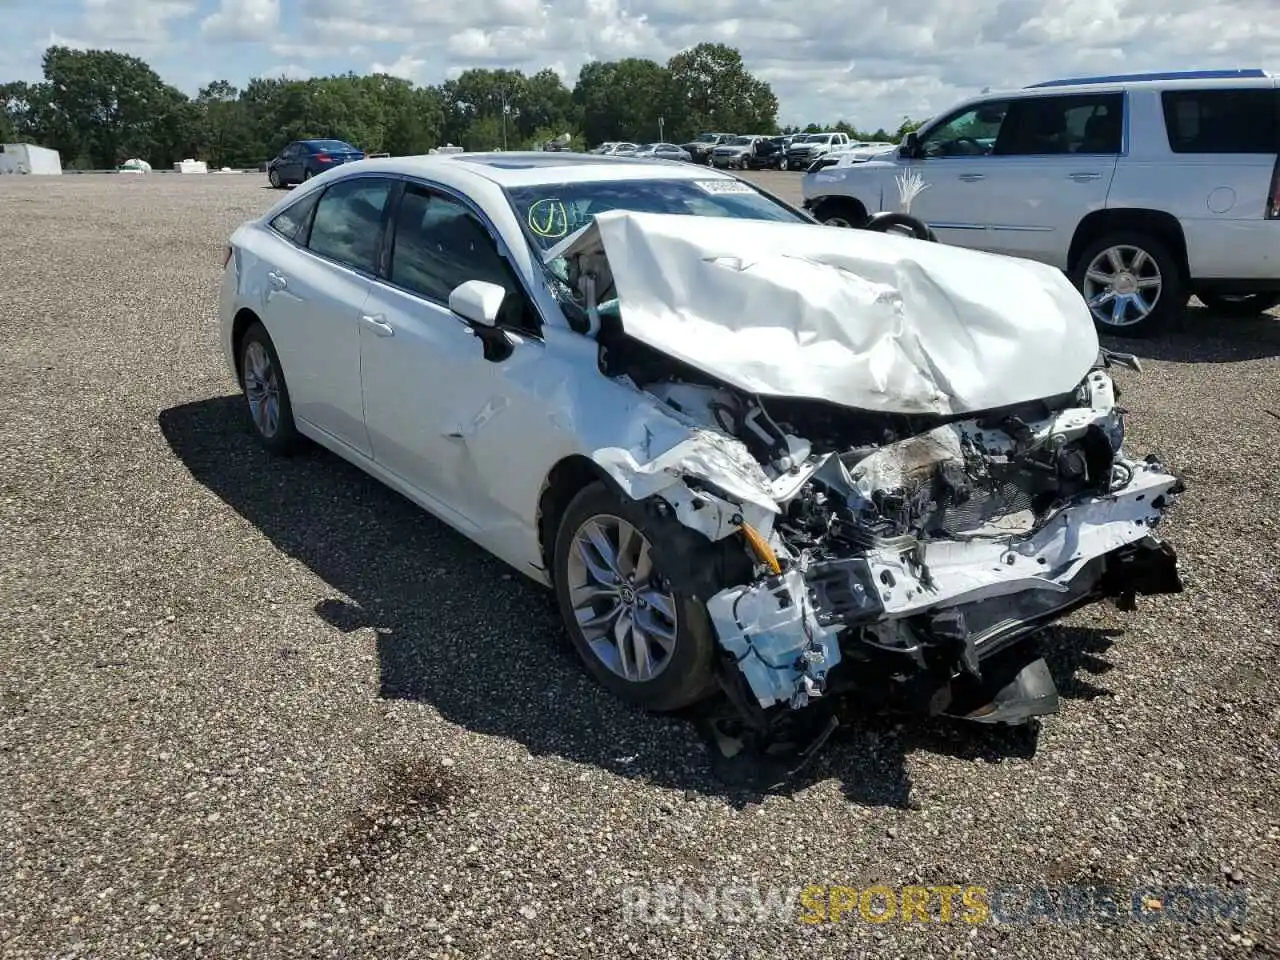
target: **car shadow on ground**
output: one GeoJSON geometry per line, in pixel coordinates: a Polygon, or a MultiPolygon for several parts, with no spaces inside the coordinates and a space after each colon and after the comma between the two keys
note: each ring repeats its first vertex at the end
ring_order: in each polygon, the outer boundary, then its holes
{"type": "Polygon", "coordinates": [[[1272,314],[1259,314],[1243,317],[1233,317],[1216,314],[1198,304],[1188,306],[1183,312],[1170,320],[1160,332],[1149,338],[1103,337],[1104,345],[1114,351],[1133,354],[1141,359],[1182,363],[1228,363],[1270,358],[1280,356],[1280,318],[1272,314]]]}
{"type": "MultiPolygon", "coordinates": [[[[688,793],[716,796],[740,807],[769,793],[791,793],[833,777],[851,801],[867,805],[909,806],[913,803],[906,759],[916,750],[991,762],[1035,753],[1035,729],[999,729],[947,720],[896,722],[880,716],[852,714],[807,767],[780,788],[770,781],[724,777],[699,726],[687,719],[649,715],[615,700],[586,675],[567,643],[549,592],[528,581],[402,497],[334,455],[313,447],[290,459],[273,459],[251,437],[239,397],[220,397],[163,410],[158,425],[171,448],[193,477],[265,535],[280,551],[311,569],[335,594],[316,604],[315,614],[342,634],[370,627],[377,636],[381,697],[428,702],[447,720],[469,730],[519,741],[535,754],[555,755],[688,793]]],[[[1051,666],[1065,697],[1099,695],[1098,689],[1073,676],[1107,645],[1106,637],[1089,630],[1057,630],[1051,666]]]]}

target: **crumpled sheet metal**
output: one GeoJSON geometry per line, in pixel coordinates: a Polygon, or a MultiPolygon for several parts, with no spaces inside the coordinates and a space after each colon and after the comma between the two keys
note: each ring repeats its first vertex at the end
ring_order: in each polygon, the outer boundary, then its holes
{"type": "Polygon", "coordinates": [[[605,249],[626,332],[634,338],[750,393],[824,400],[847,407],[883,412],[949,414],[978,412],[1071,391],[1088,372],[1099,352],[1090,312],[1064,274],[1047,265],[891,235],[805,224],[610,211],[553,253],[569,256],[605,249]]]}

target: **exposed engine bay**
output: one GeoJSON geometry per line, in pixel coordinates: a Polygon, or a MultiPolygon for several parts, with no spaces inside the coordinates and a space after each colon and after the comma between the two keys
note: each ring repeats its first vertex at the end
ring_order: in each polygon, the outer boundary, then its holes
{"type": "MultiPolygon", "coordinates": [[[[690,439],[643,466],[614,464],[611,472],[636,500],[656,498],[683,523],[714,541],[737,535],[753,563],[754,577],[703,598],[724,656],[726,693],[760,724],[836,692],[987,722],[1019,723],[1057,709],[1057,692],[1044,660],[1024,641],[1081,606],[1107,599],[1132,610],[1137,595],[1181,592],[1175,553],[1154,532],[1183,484],[1154,458],[1136,459],[1124,452],[1124,413],[1108,366],[1123,359],[1098,348],[1086,310],[1068,284],[1066,297],[1049,271],[1032,276],[1050,292],[1044,311],[1061,310],[1056,331],[1077,355],[1083,342],[1098,355],[1068,380],[1057,367],[1049,383],[1070,386],[1055,396],[947,413],[949,400],[930,386],[956,377],[931,378],[936,365],[954,362],[956,337],[944,329],[919,361],[872,343],[865,354],[904,366],[901,382],[917,385],[920,400],[886,401],[877,409],[741,387],[757,374],[748,357],[735,370],[736,381],[714,375],[715,354],[686,349],[687,361],[624,328],[627,296],[602,249],[579,242],[557,273],[572,293],[570,323],[599,341],[601,372],[631,382],[687,427],[690,439]]],[[[901,265],[897,288],[885,282],[871,291],[871,307],[889,304],[886,323],[903,314],[919,263],[895,253],[901,265]]],[[[676,258],[678,242],[639,220],[605,224],[676,258]]],[[[1036,382],[1025,372],[1018,386],[977,384],[969,396],[1035,396],[1036,382]]],[[[852,389],[882,400],[874,367],[854,357],[847,368],[864,379],[852,389]]],[[[684,302],[666,292],[647,313],[655,329],[684,302]]],[[[846,324],[831,337],[856,338],[855,324],[833,307],[811,326],[846,324]]],[[[1008,361],[1027,337],[1011,325],[995,348],[1008,361]]],[[[781,270],[770,266],[768,283],[790,295],[796,292],[781,270]]],[[[991,271],[1040,270],[992,257],[991,271]]],[[[962,322],[964,301],[939,302],[962,322]]],[[[900,241],[934,249],[930,257],[947,257],[940,245],[900,241]]],[[[866,282],[851,273],[832,282],[848,285],[866,282]]]]}
{"type": "MultiPolygon", "coordinates": [[[[909,418],[820,409],[811,404],[740,396],[733,390],[672,379],[642,384],[644,389],[682,415],[738,439],[759,463],[778,497],[779,514],[742,523],[744,544],[757,560],[758,580],[723,590],[706,601],[721,645],[735,661],[760,709],[802,706],[834,689],[888,686],[930,712],[947,711],[955,678],[982,679],[982,662],[1083,605],[1109,597],[1131,607],[1135,595],[1181,591],[1174,552],[1153,535],[1165,509],[1183,484],[1153,459],[1135,460],[1123,453],[1124,423],[1111,376],[1099,365],[1072,395],[931,426],[909,418]]],[[[1016,723],[1051,707],[1041,663],[1035,704],[1010,703],[972,718],[1016,723]]],[[[699,496],[718,499],[713,485],[694,483],[699,496]]],[[[664,491],[678,515],[682,504],[676,491],[664,491]]]]}

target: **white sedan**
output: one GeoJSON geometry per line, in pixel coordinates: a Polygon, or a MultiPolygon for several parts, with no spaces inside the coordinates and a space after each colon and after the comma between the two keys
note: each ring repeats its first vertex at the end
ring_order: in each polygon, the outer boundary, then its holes
{"type": "Polygon", "coordinates": [[[1055,707],[1053,683],[1027,638],[1085,602],[1180,590],[1173,551],[1152,533],[1180,484],[1152,458],[1137,461],[1122,451],[1123,422],[1086,307],[1061,273],[1040,265],[895,236],[827,228],[740,179],[703,168],[586,155],[497,153],[367,160],[321,174],[231,235],[220,296],[221,343],[259,441],[281,455],[309,438],[359,466],[533,579],[554,588],[568,633],[589,670],[616,694],[657,711],[681,708],[723,689],[759,728],[823,695],[845,690],[981,719],[1017,722],[1055,707]]]}

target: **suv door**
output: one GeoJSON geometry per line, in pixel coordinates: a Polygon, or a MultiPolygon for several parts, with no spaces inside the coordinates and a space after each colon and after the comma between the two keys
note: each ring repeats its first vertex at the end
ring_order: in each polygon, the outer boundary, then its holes
{"type": "Polygon", "coordinates": [[[1000,253],[1034,259],[1065,270],[1075,228],[1088,213],[1104,208],[1122,148],[1126,99],[1122,91],[1064,95],[1037,95],[1014,99],[986,167],[986,181],[992,197],[986,242],[987,248],[1000,253]]]}
{"type": "MultiPolygon", "coordinates": [[[[926,222],[943,242],[983,250],[988,246],[987,226],[992,199],[992,190],[987,178],[991,168],[991,153],[1004,125],[1009,106],[1008,100],[977,102],[961,108],[926,130],[919,136],[916,157],[901,164],[905,169],[919,175],[926,187],[911,201],[910,214],[926,222]]],[[[897,183],[890,181],[885,187],[885,209],[900,209],[897,183]]]]}

